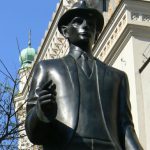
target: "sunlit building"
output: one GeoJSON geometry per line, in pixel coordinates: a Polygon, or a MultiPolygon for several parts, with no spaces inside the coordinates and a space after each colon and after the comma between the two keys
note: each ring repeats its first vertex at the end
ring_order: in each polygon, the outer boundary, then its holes
{"type": "MultiPolygon", "coordinates": [[[[93,47],[93,54],[99,59],[107,64],[126,72],[128,76],[130,87],[130,99],[132,107],[132,112],[135,129],[141,143],[145,150],[150,150],[149,138],[150,139],[150,98],[150,76],[149,78],[150,70],[150,6],[150,0],[94,0],[87,0],[92,6],[98,9],[103,13],[105,21],[105,26],[97,41],[93,47]]],[[[61,36],[57,28],[57,24],[60,17],[65,11],[71,7],[75,0],[61,0],[56,9],[55,13],[54,13],[39,47],[35,56],[33,49],[29,52],[30,54],[32,50],[32,61],[22,65],[19,72],[21,79],[19,95],[15,98],[16,108],[23,104],[26,100],[35,65],[41,60],[48,59],[53,59],[61,57],[65,55],[68,51],[68,44],[66,40],[61,36]]],[[[26,137],[19,140],[19,150],[38,149],[35,145],[31,149],[31,144],[26,137]]],[[[18,114],[18,118],[21,120],[25,118],[25,104],[23,108],[18,114]]]]}

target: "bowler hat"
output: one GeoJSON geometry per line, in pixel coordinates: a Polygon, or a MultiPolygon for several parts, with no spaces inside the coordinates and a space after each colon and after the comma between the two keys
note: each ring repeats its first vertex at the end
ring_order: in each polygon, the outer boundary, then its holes
{"type": "Polygon", "coordinates": [[[101,32],[103,28],[104,23],[104,19],[102,14],[96,9],[95,8],[91,8],[86,2],[85,0],[80,0],[80,1],[75,3],[72,7],[72,8],[65,12],[61,17],[58,23],[58,29],[60,32],[61,33],[62,33],[61,28],[63,25],[67,25],[76,15],[80,15],[78,16],[83,15],[92,14],[92,17],[95,17],[97,20],[97,32],[101,32]]]}

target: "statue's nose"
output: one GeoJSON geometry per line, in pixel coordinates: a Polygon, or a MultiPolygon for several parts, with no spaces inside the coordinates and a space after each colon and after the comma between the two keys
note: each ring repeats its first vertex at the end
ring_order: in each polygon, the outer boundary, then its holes
{"type": "Polygon", "coordinates": [[[88,29],[89,28],[88,23],[86,20],[83,20],[82,25],[83,28],[87,28],[88,29]]]}

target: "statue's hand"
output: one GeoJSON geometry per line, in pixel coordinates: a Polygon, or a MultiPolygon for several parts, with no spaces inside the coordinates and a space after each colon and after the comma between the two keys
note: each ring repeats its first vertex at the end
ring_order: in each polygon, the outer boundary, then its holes
{"type": "Polygon", "coordinates": [[[56,85],[51,81],[53,80],[51,80],[47,82],[40,90],[38,94],[39,96],[38,100],[40,104],[42,110],[46,116],[52,118],[56,116],[57,110],[56,95],[56,85]]]}

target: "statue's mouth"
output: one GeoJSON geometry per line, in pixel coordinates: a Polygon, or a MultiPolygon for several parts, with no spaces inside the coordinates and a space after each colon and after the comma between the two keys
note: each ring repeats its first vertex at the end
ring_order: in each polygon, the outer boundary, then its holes
{"type": "Polygon", "coordinates": [[[82,32],[80,32],[80,34],[86,36],[90,37],[90,33],[86,31],[82,32]]]}

